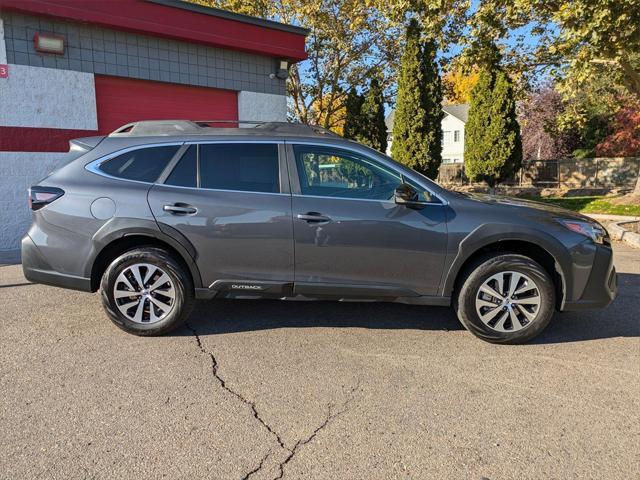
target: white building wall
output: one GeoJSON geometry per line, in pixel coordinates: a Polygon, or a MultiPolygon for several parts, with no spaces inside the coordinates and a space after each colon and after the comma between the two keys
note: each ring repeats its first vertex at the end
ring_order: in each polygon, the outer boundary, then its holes
{"type": "Polygon", "coordinates": [[[442,121],[443,141],[442,156],[443,162],[464,162],[464,131],[465,123],[449,114],[446,114],[442,121]],[[455,132],[459,132],[458,142],[455,141],[455,132]]]}
{"type": "Polygon", "coordinates": [[[13,261],[18,258],[21,238],[28,230],[31,220],[31,214],[28,207],[28,188],[40,180],[63,163],[68,153],[28,152],[0,152],[0,264],[4,262],[13,261]]]}
{"type": "Polygon", "coordinates": [[[94,75],[90,73],[11,64],[8,78],[0,79],[0,126],[93,130],[97,130],[97,119],[94,75]]]}
{"type": "Polygon", "coordinates": [[[267,121],[286,121],[287,105],[286,96],[277,94],[271,94],[247,91],[240,91],[238,94],[238,116],[239,120],[267,121]]]}
{"type": "MultiPolygon", "coordinates": [[[[8,78],[0,78],[0,126],[71,129],[86,130],[97,130],[97,121],[95,95],[95,86],[93,74],[87,73],[10,64],[8,78]]],[[[0,151],[0,263],[17,259],[20,246],[20,240],[29,227],[31,217],[27,202],[27,191],[30,186],[36,183],[61,164],[67,154],[62,152],[14,152],[0,151]]]]}

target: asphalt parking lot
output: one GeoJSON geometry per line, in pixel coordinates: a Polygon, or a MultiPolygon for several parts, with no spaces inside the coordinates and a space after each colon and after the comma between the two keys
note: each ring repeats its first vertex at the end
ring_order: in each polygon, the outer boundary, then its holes
{"type": "Polygon", "coordinates": [[[369,479],[412,478],[466,479],[637,478],[640,465],[640,252],[619,243],[615,246],[620,285],[620,297],[605,311],[558,314],[545,334],[525,346],[496,346],[483,343],[463,330],[449,309],[376,304],[246,301],[221,301],[199,304],[187,326],[173,335],[159,338],[137,338],[118,330],[103,314],[98,296],[26,283],[19,266],[0,267],[0,477],[13,479],[54,478],[369,479]]]}

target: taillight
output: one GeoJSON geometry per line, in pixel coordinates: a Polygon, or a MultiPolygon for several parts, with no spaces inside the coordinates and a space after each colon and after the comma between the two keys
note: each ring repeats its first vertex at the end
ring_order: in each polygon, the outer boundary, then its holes
{"type": "Polygon", "coordinates": [[[29,190],[29,208],[32,210],[38,210],[59,198],[65,193],[62,189],[55,187],[32,186],[29,190]]]}

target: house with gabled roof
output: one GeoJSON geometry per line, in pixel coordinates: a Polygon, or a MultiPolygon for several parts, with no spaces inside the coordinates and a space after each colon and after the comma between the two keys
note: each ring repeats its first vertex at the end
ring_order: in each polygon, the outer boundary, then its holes
{"type": "MultiPolygon", "coordinates": [[[[464,163],[464,140],[465,128],[468,118],[469,104],[460,104],[458,105],[443,105],[444,117],[442,121],[442,129],[443,133],[442,142],[442,159],[443,163],[464,163]]],[[[392,134],[395,110],[392,110],[387,116],[385,120],[388,133],[388,141],[387,154],[390,155],[392,142],[393,142],[392,134]]]]}

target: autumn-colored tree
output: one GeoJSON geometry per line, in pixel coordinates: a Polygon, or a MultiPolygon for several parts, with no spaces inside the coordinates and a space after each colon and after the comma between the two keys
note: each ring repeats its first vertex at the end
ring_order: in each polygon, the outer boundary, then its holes
{"type": "Polygon", "coordinates": [[[464,104],[470,102],[472,90],[477,82],[479,77],[479,73],[477,68],[473,68],[467,73],[460,65],[455,65],[445,73],[442,78],[443,89],[444,97],[448,103],[457,104],[464,104]]]}
{"type": "Polygon", "coordinates": [[[521,126],[522,146],[524,159],[535,160],[557,159],[569,156],[576,147],[578,139],[576,130],[561,130],[559,126],[559,119],[565,108],[561,94],[555,90],[554,85],[546,85],[536,91],[531,93],[525,101],[520,104],[519,122],[521,126]]]}
{"type": "Polygon", "coordinates": [[[628,106],[620,109],[616,114],[612,125],[614,132],[597,145],[595,149],[596,155],[607,157],[629,157],[640,156],[640,108],[637,106],[628,106]]]}
{"type": "Polygon", "coordinates": [[[291,66],[287,83],[289,102],[289,117],[296,121],[315,124],[332,129],[343,120],[344,113],[340,113],[346,100],[347,93],[352,86],[364,90],[374,74],[378,76],[386,98],[392,98],[395,87],[397,69],[404,37],[407,15],[411,12],[419,16],[422,28],[437,36],[437,40],[443,45],[460,36],[464,27],[464,16],[470,0],[440,0],[436,3],[426,0],[392,1],[380,0],[188,0],[196,3],[310,28],[306,46],[308,57],[306,61],[291,66]]]}

